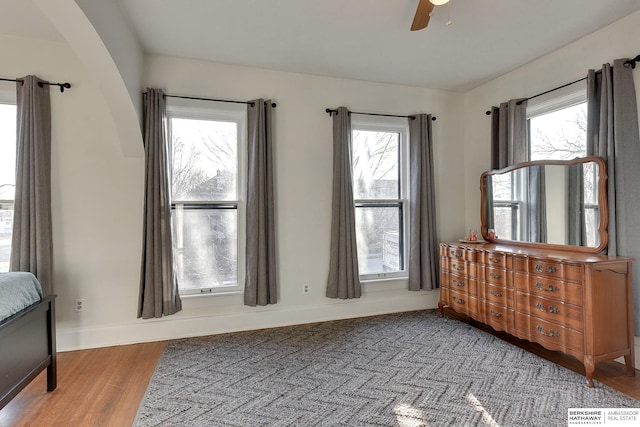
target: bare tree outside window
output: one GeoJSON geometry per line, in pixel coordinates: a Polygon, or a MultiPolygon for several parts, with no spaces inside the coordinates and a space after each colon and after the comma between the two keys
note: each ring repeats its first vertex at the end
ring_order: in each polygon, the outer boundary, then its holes
{"type": "Polygon", "coordinates": [[[546,160],[550,159],[565,160],[586,156],[586,139],[587,107],[586,102],[531,118],[529,122],[530,128],[530,138],[531,160],[546,160]]]}
{"type": "Polygon", "coordinates": [[[206,290],[238,285],[238,188],[237,184],[238,164],[238,126],[236,122],[181,118],[173,117],[171,121],[173,228],[176,249],[174,255],[176,262],[181,290],[206,290]]]}
{"type": "Polygon", "coordinates": [[[352,161],[354,197],[356,206],[356,227],[359,269],[361,275],[380,274],[404,270],[403,225],[403,202],[401,198],[400,134],[395,132],[354,129],[352,136],[352,161]]]}
{"type": "Polygon", "coordinates": [[[15,104],[0,104],[0,272],[8,272],[11,249],[11,237],[13,226],[13,214],[15,194],[15,173],[16,151],[16,108],[15,104]]]}

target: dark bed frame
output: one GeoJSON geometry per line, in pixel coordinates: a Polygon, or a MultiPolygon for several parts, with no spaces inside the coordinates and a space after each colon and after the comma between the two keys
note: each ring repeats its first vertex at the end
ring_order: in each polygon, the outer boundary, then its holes
{"type": "Polygon", "coordinates": [[[55,301],[56,295],[51,295],[0,322],[0,410],[6,405],[42,371],[47,368],[47,391],[53,391],[57,385],[55,318],[55,301]]]}

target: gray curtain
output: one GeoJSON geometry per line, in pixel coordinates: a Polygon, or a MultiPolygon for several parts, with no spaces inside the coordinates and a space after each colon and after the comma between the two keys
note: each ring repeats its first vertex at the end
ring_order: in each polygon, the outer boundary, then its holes
{"type": "Polygon", "coordinates": [[[504,103],[501,103],[499,107],[492,107],[492,133],[491,148],[492,160],[491,169],[499,169],[522,162],[528,161],[529,157],[528,139],[526,111],[527,104],[526,100],[514,99],[504,103]]]}
{"type": "MultiPolygon", "coordinates": [[[[491,147],[492,169],[499,169],[530,160],[528,129],[526,113],[527,107],[527,101],[523,99],[514,99],[492,108],[492,140],[491,147]]],[[[547,242],[546,228],[545,175],[543,168],[533,168],[527,178],[529,182],[527,198],[526,216],[523,220],[527,227],[525,235],[530,242],[547,242]]]]}
{"type": "Polygon", "coordinates": [[[330,298],[350,299],[361,297],[356,241],[355,210],[352,183],[352,136],[350,114],[346,107],[339,107],[333,115],[333,178],[332,217],[329,273],[327,283],[326,296],[330,298]]]}
{"type": "Polygon", "coordinates": [[[435,289],[439,287],[438,280],[439,255],[436,222],[434,168],[431,120],[431,115],[419,114],[413,119],[409,118],[410,198],[409,203],[410,207],[409,266],[408,270],[409,278],[409,289],[414,291],[435,289]]]}
{"type": "Polygon", "coordinates": [[[277,303],[276,237],[275,228],[274,209],[272,135],[272,129],[271,120],[273,107],[270,100],[257,99],[248,104],[248,183],[246,226],[246,275],[244,295],[244,304],[251,306],[273,304],[277,303]]]}
{"type": "Polygon", "coordinates": [[[640,143],[636,95],[632,68],[623,66],[625,59],[617,59],[612,66],[605,64],[600,73],[589,69],[587,79],[588,114],[587,123],[587,154],[594,154],[602,157],[607,161],[608,182],[608,213],[609,219],[608,232],[609,242],[607,251],[611,255],[627,256],[635,259],[633,266],[633,290],[636,336],[640,335],[640,244],[640,223],[637,219],[640,211],[640,168],[640,143]]]}
{"type": "Polygon", "coordinates": [[[51,208],[51,115],[49,86],[40,84],[41,80],[34,76],[28,76],[21,79],[23,83],[17,82],[17,136],[15,200],[10,261],[10,271],[29,271],[37,277],[41,284],[45,295],[53,293],[52,276],[52,231],[51,208]]]}
{"type": "Polygon", "coordinates": [[[138,316],[145,319],[174,314],[182,309],[181,301],[178,291],[178,285],[173,262],[173,246],[171,230],[170,183],[170,159],[167,135],[166,105],[163,91],[159,89],[147,89],[144,105],[145,190],[144,199],[142,260],[138,316]]]}

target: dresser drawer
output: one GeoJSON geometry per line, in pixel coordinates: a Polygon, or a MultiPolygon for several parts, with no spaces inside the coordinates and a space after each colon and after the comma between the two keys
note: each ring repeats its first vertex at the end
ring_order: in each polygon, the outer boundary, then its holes
{"type": "Polygon", "coordinates": [[[546,348],[553,350],[561,350],[571,353],[582,353],[584,349],[584,337],[581,332],[555,324],[536,317],[517,312],[515,315],[515,327],[517,331],[524,334],[529,337],[529,340],[540,343],[546,348]]]}
{"type": "Polygon", "coordinates": [[[461,276],[445,271],[441,272],[441,281],[440,286],[445,287],[458,292],[463,293],[469,293],[477,296],[477,282],[475,279],[471,279],[465,276],[461,276]]]}
{"type": "Polygon", "coordinates": [[[473,278],[477,278],[477,269],[475,263],[469,262],[462,260],[446,258],[442,258],[444,261],[444,270],[453,273],[457,274],[461,276],[465,276],[473,278]]]}
{"type": "Polygon", "coordinates": [[[451,246],[444,245],[440,247],[440,255],[445,256],[452,259],[458,259],[472,262],[476,262],[477,258],[477,251],[466,248],[451,246]]]}
{"type": "Polygon", "coordinates": [[[583,277],[583,270],[582,266],[574,264],[552,261],[548,261],[526,258],[517,258],[515,269],[520,272],[536,275],[551,277],[564,280],[582,281],[583,277]]]}
{"type": "Polygon", "coordinates": [[[505,286],[507,283],[507,278],[509,273],[503,269],[484,267],[486,268],[481,268],[481,275],[482,273],[481,279],[490,284],[505,286]]]}
{"type": "Polygon", "coordinates": [[[511,269],[512,267],[512,257],[505,255],[507,254],[496,252],[483,252],[481,257],[482,263],[486,265],[491,267],[511,269]]]}
{"type": "Polygon", "coordinates": [[[582,306],[583,302],[583,288],[581,284],[564,281],[541,276],[530,276],[520,273],[515,273],[515,286],[517,290],[524,292],[529,293],[549,299],[571,303],[575,305],[582,306]]]}
{"type": "Polygon", "coordinates": [[[491,304],[492,303],[481,303],[482,318],[485,323],[491,326],[496,330],[511,332],[513,328],[513,324],[514,314],[513,310],[510,310],[503,306],[491,304]]]}
{"type": "Polygon", "coordinates": [[[494,303],[500,305],[513,307],[513,291],[514,290],[499,286],[494,286],[486,283],[480,286],[479,292],[480,292],[479,296],[480,298],[494,303]]]}
{"type": "Polygon", "coordinates": [[[580,331],[584,331],[583,311],[582,307],[577,306],[536,296],[526,293],[516,292],[516,306],[518,311],[558,324],[566,325],[566,326],[580,331]]]}
{"type": "Polygon", "coordinates": [[[470,316],[477,316],[478,310],[478,299],[475,297],[453,291],[449,291],[448,299],[447,304],[454,308],[455,311],[466,314],[470,316]]]}

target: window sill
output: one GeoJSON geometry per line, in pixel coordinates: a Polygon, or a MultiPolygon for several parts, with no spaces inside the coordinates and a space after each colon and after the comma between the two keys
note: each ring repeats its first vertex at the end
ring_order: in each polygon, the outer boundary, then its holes
{"type": "Polygon", "coordinates": [[[245,292],[242,290],[230,290],[228,291],[222,291],[212,292],[198,293],[180,294],[180,299],[188,299],[205,297],[220,296],[241,295],[245,292]]]}

